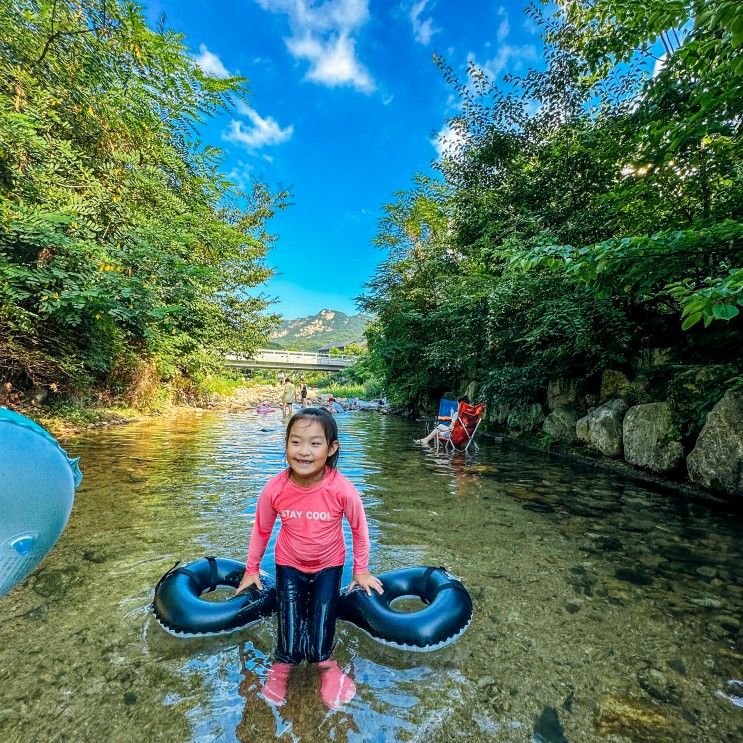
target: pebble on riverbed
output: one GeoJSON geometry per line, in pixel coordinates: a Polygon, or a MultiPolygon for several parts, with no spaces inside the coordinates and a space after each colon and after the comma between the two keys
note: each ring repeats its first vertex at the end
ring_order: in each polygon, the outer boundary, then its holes
{"type": "Polygon", "coordinates": [[[657,700],[665,703],[677,705],[681,703],[681,698],[678,686],[675,683],[670,673],[653,666],[649,666],[639,670],[637,674],[637,680],[640,687],[653,698],[657,700]]]}
{"type": "Polygon", "coordinates": [[[617,695],[608,695],[599,700],[593,726],[597,733],[604,736],[615,735],[634,741],[652,741],[656,743],[675,743],[683,738],[664,714],[662,710],[654,704],[635,697],[617,695]]]}

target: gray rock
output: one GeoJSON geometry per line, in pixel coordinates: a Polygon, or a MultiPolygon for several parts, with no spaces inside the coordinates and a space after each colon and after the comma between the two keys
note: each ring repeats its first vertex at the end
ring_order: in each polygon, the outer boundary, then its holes
{"type": "Polygon", "coordinates": [[[664,703],[678,705],[681,700],[679,690],[670,674],[662,670],[655,667],[647,667],[639,670],[637,674],[637,680],[640,687],[653,698],[664,703]]]}
{"type": "Polygon", "coordinates": [[[660,347],[658,348],[646,348],[641,351],[637,359],[637,366],[641,369],[648,369],[667,364],[671,361],[673,349],[669,347],[660,347]]]}
{"type": "Polygon", "coordinates": [[[535,403],[515,407],[509,411],[506,422],[509,428],[527,432],[532,432],[538,429],[546,418],[541,404],[535,403]]]}
{"type": "Polygon", "coordinates": [[[657,402],[630,407],[623,420],[623,442],[625,460],[636,466],[645,468],[658,473],[670,472],[679,466],[683,458],[683,446],[680,440],[680,435],[674,423],[670,405],[666,402],[657,402]]]}
{"type": "Polygon", "coordinates": [[[708,489],[722,491],[731,495],[743,496],[743,393],[739,391],[729,390],[711,411],[693,450],[686,459],[690,480],[708,489]]]}
{"type": "Polygon", "coordinates": [[[576,422],[576,432],[577,438],[607,456],[619,457],[622,453],[622,422],[627,409],[627,403],[620,399],[613,399],[596,408],[586,416],[576,422]]]}
{"type": "Polygon", "coordinates": [[[465,394],[469,397],[471,401],[475,401],[477,398],[477,394],[480,386],[480,382],[474,380],[469,382],[466,388],[465,394]]]}
{"type": "Polygon", "coordinates": [[[599,396],[601,401],[606,401],[613,398],[622,397],[627,393],[631,385],[629,378],[623,372],[609,369],[604,371],[602,375],[600,394],[599,396]]]}
{"type": "Polygon", "coordinates": [[[549,381],[547,391],[547,406],[549,410],[554,410],[561,406],[568,406],[577,403],[578,399],[578,380],[574,378],[561,378],[549,381]]]}
{"type": "Polygon", "coordinates": [[[552,439],[558,441],[564,441],[570,443],[576,440],[576,431],[577,415],[571,408],[561,405],[554,408],[550,414],[546,417],[541,430],[552,439]]]}

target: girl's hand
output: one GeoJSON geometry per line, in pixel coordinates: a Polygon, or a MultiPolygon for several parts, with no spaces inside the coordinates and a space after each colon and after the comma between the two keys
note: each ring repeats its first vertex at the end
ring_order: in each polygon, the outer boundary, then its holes
{"type": "Polygon", "coordinates": [[[259,573],[250,574],[246,571],[235,592],[235,595],[240,594],[252,585],[255,585],[259,590],[263,590],[263,586],[260,577],[259,573]]]}
{"type": "Polygon", "coordinates": [[[349,591],[353,589],[357,585],[366,591],[367,595],[371,596],[371,589],[374,589],[380,596],[383,592],[382,582],[368,571],[363,573],[353,574],[353,579],[349,586],[349,591]]]}

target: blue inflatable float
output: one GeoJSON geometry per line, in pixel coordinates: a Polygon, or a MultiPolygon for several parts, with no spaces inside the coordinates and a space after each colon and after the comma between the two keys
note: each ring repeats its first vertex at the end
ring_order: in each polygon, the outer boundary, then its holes
{"type": "Polygon", "coordinates": [[[10,591],[12,587],[28,576],[52,548],[64,529],[72,508],[75,491],[82,479],[77,459],[70,459],[54,438],[43,428],[28,418],[8,409],[0,408],[0,522],[0,597],[10,591]]]}

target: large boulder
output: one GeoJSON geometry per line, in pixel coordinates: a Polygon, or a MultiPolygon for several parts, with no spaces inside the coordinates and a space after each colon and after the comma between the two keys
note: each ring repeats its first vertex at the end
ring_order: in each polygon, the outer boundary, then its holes
{"type": "Polygon", "coordinates": [[[743,392],[729,390],[711,411],[692,451],[686,460],[690,479],[694,482],[708,489],[722,491],[732,495],[743,495],[743,392]]]}
{"type": "Polygon", "coordinates": [[[576,422],[576,432],[577,438],[606,456],[619,457],[622,453],[622,422],[628,406],[623,399],[613,399],[596,408],[576,422]]]}
{"type": "Polygon", "coordinates": [[[608,369],[603,372],[601,381],[600,398],[601,401],[607,401],[614,398],[624,398],[631,387],[631,383],[627,375],[620,371],[608,369]]]}
{"type": "Polygon", "coordinates": [[[536,403],[521,405],[511,409],[508,414],[506,422],[508,428],[518,430],[524,432],[533,432],[539,429],[545,418],[544,411],[541,404],[536,403]]]}
{"type": "Polygon", "coordinates": [[[683,446],[680,440],[680,435],[674,423],[670,405],[666,401],[632,406],[627,411],[623,421],[623,443],[625,460],[632,464],[659,473],[665,473],[674,470],[683,460],[683,446]]]}
{"type": "Polygon", "coordinates": [[[474,380],[469,382],[466,388],[465,393],[470,399],[473,403],[477,400],[479,388],[480,388],[480,382],[474,380]]]}
{"type": "Polygon", "coordinates": [[[549,410],[554,410],[560,406],[568,406],[577,403],[579,392],[579,383],[577,379],[573,378],[557,378],[549,381],[547,391],[547,406],[549,410]]]}
{"type": "Polygon", "coordinates": [[[578,417],[574,410],[566,406],[558,406],[546,417],[541,430],[552,439],[556,441],[563,441],[569,443],[576,441],[576,425],[578,417]]]}

